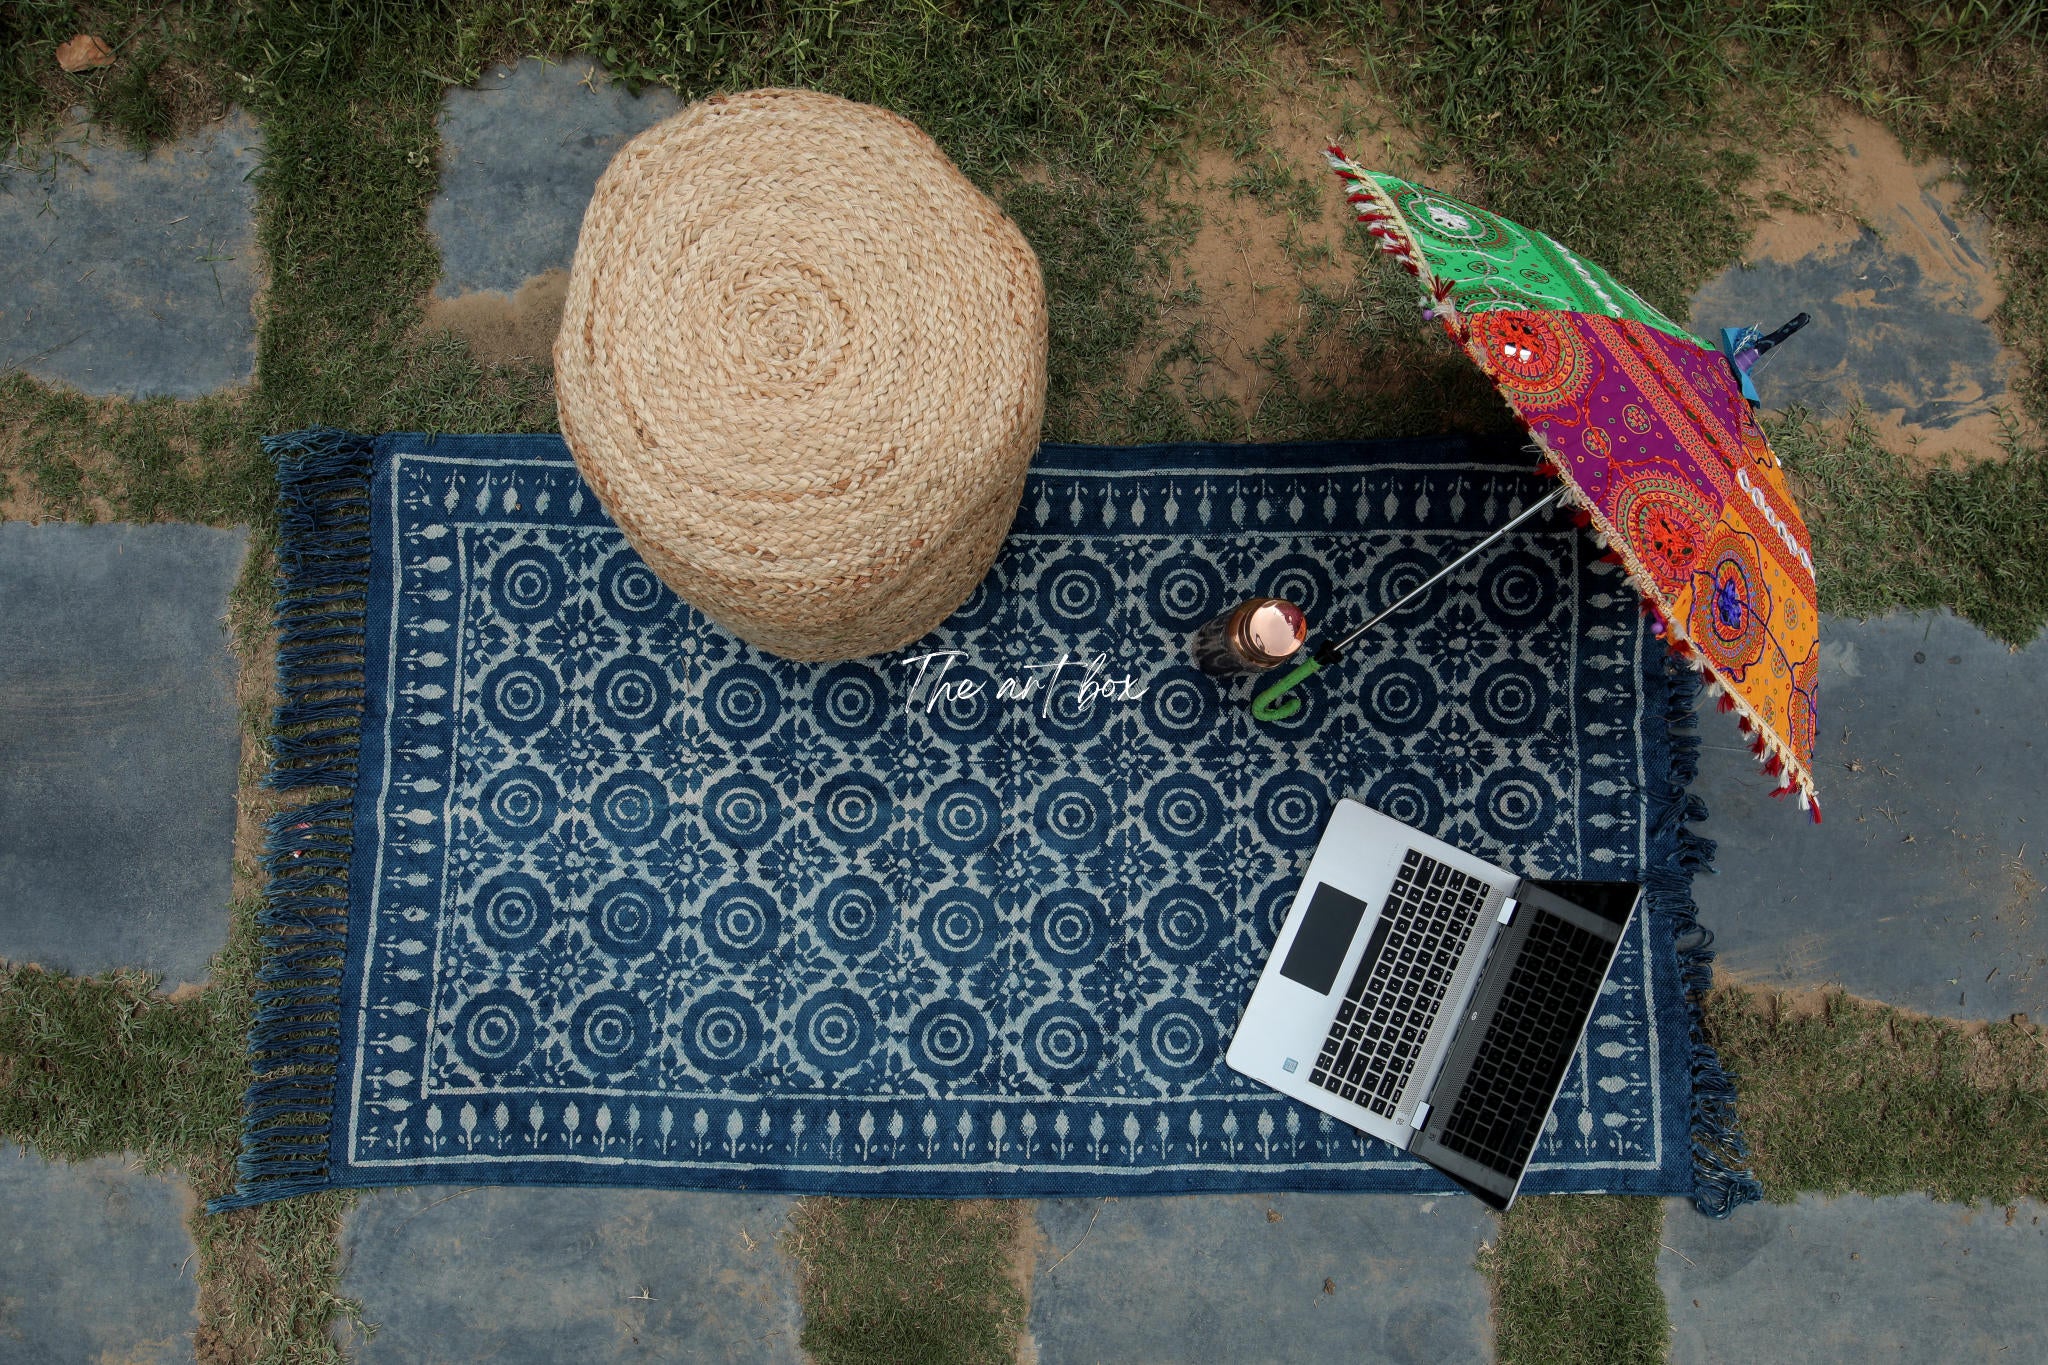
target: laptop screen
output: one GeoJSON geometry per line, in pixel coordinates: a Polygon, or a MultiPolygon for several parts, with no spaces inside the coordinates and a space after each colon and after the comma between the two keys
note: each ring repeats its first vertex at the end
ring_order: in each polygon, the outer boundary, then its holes
{"type": "Polygon", "coordinates": [[[1319,993],[1329,993],[1367,907],[1363,901],[1327,883],[1318,884],[1280,969],[1282,975],[1319,993]]]}

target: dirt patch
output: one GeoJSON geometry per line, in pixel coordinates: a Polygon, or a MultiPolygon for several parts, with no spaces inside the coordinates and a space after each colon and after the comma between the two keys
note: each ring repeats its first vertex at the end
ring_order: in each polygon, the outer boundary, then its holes
{"type": "Polygon", "coordinates": [[[1993,1029],[2017,1025],[2028,1028],[2038,1043],[2048,1049],[2048,1033],[2022,1013],[2001,1021],[1953,1018],[1937,1015],[1861,997],[1834,986],[1777,987],[1754,984],[1737,973],[1718,970],[1714,992],[1746,996],[1754,1007],[1774,1022],[1813,1019],[1825,1016],[1832,1001],[1857,1010],[1887,1012],[1905,1019],[1934,1022],[1951,1027],[1967,1037],[1981,1038],[1993,1029]]]}
{"type": "Polygon", "coordinates": [[[566,270],[556,269],[528,278],[512,296],[496,291],[475,291],[452,298],[429,300],[424,324],[427,329],[453,332],[463,338],[478,361],[487,365],[525,365],[552,370],[552,345],[559,329],[570,275],[566,270]]]}
{"type": "Polygon", "coordinates": [[[1024,1325],[1019,1332],[1015,1357],[1016,1365],[1039,1365],[1039,1348],[1028,1328],[1029,1315],[1038,1264],[1047,1242],[1035,1212],[1035,1201],[1017,1201],[1013,1204],[1016,1222],[1010,1244],[1007,1276],[1024,1303],[1024,1325]]]}
{"type": "MultiPolygon", "coordinates": [[[[1768,263],[1789,267],[1821,257],[1842,258],[1870,232],[1885,253],[1902,257],[1918,272],[1917,291],[1942,311],[1971,317],[1989,329],[2005,295],[1987,226],[1962,209],[1963,187],[1952,164],[1939,157],[1913,158],[1884,125],[1842,104],[1829,104],[1819,120],[1820,144],[1808,150],[1767,159],[1754,193],[1769,208],[1747,252],[1745,264],[1768,263]]],[[[2007,426],[1987,402],[1986,376],[1959,365],[1952,368],[1943,398],[1977,408],[1947,427],[1926,427],[1902,416],[1917,397],[1894,384],[1868,395],[1870,421],[1891,448],[1930,463],[1935,452],[1954,452],[1970,462],[2004,457],[2008,451],[2007,426]]],[[[1833,303],[1844,309],[1867,307],[1894,281],[1863,271],[1834,281],[1833,303]]],[[[2020,358],[2009,348],[1999,348],[1990,376],[2005,392],[1987,391],[2018,417],[2018,403],[2010,397],[2020,374],[2020,358]]]]}
{"type": "MultiPolygon", "coordinates": [[[[1162,331],[1130,358],[1125,376],[1139,385],[1162,366],[1198,405],[1222,400],[1234,405],[1248,432],[1281,363],[1320,387],[1354,393],[1399,383],[1394,375],[1381,380],[1343,325],[1383,305],[1371,274],[1383,264],[1362,254],[1337,182],[1323,151],[1335,141],[1361,163],[1418,178],[1425,174],[1418,140],[1368,84],[1342,75],[1340,59],[1316,60],[1300,49],[1284,48],[1271,76],[1220,137],[1207,138],[1160,185],[1160,212],[1184,240],[1160,285],[1162,331]]],[[[1463,175],[1451,167],[1428,178],[1455,191],[1463,175]]]]}

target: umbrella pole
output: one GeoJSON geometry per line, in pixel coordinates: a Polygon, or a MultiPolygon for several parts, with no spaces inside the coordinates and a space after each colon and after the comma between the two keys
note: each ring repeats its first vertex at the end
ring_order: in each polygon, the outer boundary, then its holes
{"type": "Polygon", "coordinates": [[[1528,521],[1562,500],[1565,490],[1560,486],[1527,508],[1476,545],[1393,602],[1341,640],[1322,642],[1311,655],[1258,695],[1252,707],[1255,717],[1269,722],[1287,719],[1300,710],[1301,700],[1287,695],[1311,676],[1340,661],[1345,650],[1388,617],[1396,613],[1528,521]]]}

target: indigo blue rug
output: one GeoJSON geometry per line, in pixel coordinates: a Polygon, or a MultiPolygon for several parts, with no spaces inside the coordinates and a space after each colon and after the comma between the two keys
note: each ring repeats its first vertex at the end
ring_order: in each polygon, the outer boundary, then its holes
{"type": "Polygon", "coordinates": [[[1284,593],[1333,627],[1396,595],[1545,491],[1517,446],[1466,442],[1042,449],[995,571],[940,631],[893,655],[833,665],[794,664],[741,644],[666,591],[610,523],[556,437],[368,438],[323,429],[276,439],[283,517],[278,786],[346,791],[277,819],[242,1180],[223,1208],[329,1187],[422,1183],[564,1183],[914,1195],[1043,1195],[1260,1190],[1445,1191],[1431,1170],[1224,1067],[1228,1038],[1334,799],[1348,794],[1529,875],[1641,879],[1650,887],[1563,1091],[1526,1189],[1692,1195],[1713,1212],[1752,1196],[1727,1086],[1690,1006],[1711,971],[1687,887],[1710,850],[1693,835],[1691,686],[1644,624],[1633,592],[1566,518],[1531,524],[1302,691],[1304,710],[1277,727],[1252,720],[1249,682],[1217,684],[1185,661],[1191,629],[1252,591],[1284,593]]]}

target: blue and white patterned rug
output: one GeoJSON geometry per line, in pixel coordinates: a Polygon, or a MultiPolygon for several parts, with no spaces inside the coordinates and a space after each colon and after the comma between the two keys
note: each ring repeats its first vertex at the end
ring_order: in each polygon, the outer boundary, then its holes
{"type": "Polygon", "coordinates": [[[1544,491],[1519,448],[1454,441],[1255,447],[1043,448],[995,571],[941,630],[895,655],[834,665],[795,664],[745,646],[680,602],[649,573],[587,490],[558,437],[360,438],[325,430],[279,439],[285,585],[278,784],[353,789],[278,820],[243,1181],[225,1207],[326,1187],[421,1183],[565,1183],[947,1195],[1450,1188],[1427,1168],[1225,1068],[1226,1043],[1334,799],[1348,794],[1527,874],[1650,882],[1525,1188],[1744,1197],[1725,1087],[1686,1001],[1708,972],[1686,888],[1705,850],[1686,830],[1690,694],[1641,620],[1635,594],[1562,517],[1515,536],[1306,689],[1304,711],[1279,727],[1252,720],[1247,682],[1218,685],[1184,661],[1188,632],[1251,591],[1284,592],[1331,626],[1397,594],[1544,491]]]}

